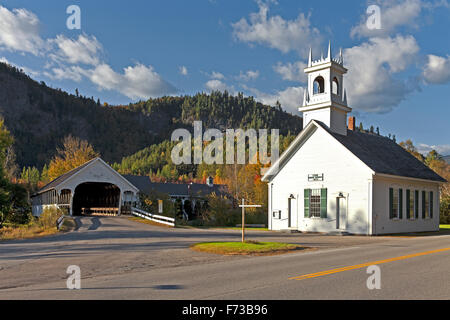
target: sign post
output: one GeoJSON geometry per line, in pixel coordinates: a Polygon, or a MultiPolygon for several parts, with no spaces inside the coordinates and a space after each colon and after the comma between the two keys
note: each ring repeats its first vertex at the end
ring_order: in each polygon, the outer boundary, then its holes
{"type": "Polygon", "coordinates": [[[261,205],[246,205],[245,203],[245,199],[242,199],[242,204],[238,206],[242,208],[242,243],[246,242],[245,241],[245,208],[254,208],[261,207],[261,205]]]}

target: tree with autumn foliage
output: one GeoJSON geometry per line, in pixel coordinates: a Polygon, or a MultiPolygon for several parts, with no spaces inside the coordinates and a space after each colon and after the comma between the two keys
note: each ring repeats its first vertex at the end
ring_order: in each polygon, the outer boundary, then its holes
{"type": "Polygon", "coordinates": [[[409,139],[407,140],[398,144],[419,160],[419,161],[424,162],[424,156],[420,153],[419,153],[417,149],[414,145],[411,139],[409,139]]]}
{"type": "Polygon", "coordinates": [[[436,150],[432,150],[425,156],[418,152],[412,141],[408,139],[407,141],[399,143],[403,148],[414,156],[443,178],[448,182],[442,184],[440,188],[440,222],[444,224],[450,224],[450,166],[436,150]]]}
{"type": "Polygon", "coordinates": [[[27,197],[27,191],[21,185],[11,182],[7,172],[8,152],[14,141],[14,139],[5,125],[3,119],[0,119],[0,230],[6,222],[17,223],[19,224],[28,222],[30,215],[30,208],[27,197]]]}
{"type": "Polygon", "coordinates": [[[48,168],[48,179],[53,180],[65,173],[84,164],[84,163],[97,157],[99,157],[99,153],[96,152],[92,146],[86,141],[76,137],[69,135],[64,139],[63,144],[63,148],[59,149],[58,147],[56,156],[52,159],[48,168]]]}

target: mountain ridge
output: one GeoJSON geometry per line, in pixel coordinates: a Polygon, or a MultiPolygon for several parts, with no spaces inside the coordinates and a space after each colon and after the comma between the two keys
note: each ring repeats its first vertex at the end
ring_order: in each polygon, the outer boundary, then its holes
{"type": "Polygon", "coordinates": [[[169,96],[117,106],[102,105],[93,99],[71,94],[59,89],[50,88],[43,82],[38,82],[15,67],[4,63],[0,63],[0,115],[15,139],[14,148],[19,167],[34,166],[41,168],[54,156],[56,149],[60,147],[65,136],[72,135],[89,141],[107,162],[119,162],[125,157],[170,138],[171,132],[177,128],[186,128],[192,131],[192,122],[198,120],[203,121],[204,129],[213,128],[221,129],[230,128],[280,129],[281,134],[291,133],[296,134],[302,129],[302,118],[288,113],[279,108],[268,106],[256,101],[251,97],[244,97],[242,93],[232,96],[225,92],[199,93],[192,96],[169,96]]]}

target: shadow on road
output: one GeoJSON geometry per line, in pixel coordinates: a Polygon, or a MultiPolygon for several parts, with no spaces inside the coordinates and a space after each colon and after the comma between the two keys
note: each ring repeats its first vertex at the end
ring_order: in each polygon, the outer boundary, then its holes
{"type": "Polygon", "coordinates": [[[88,228],[89,231],[96,230],[101,226],[101,222],[99,218],[98,217],[94,217],[90,220],[92,221],[92,225],[88,228]]]}

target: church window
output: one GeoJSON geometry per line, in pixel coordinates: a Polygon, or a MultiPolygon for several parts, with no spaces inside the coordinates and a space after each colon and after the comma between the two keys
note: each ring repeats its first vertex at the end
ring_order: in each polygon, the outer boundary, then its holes
{"type": "Polygon", "coordinates": [[[321,189],[305,189],[304,196],[304,203],[305,217],[326,218],[327,216],[327,191],[326,187],[321,189]]]}
{"type": "Polygon", "coordinates": [[[416,212],[415,203],[415,195],[414,191],[407,189],[406,192],[406,218],[409,219],[414,219],[415,217],[415,210],[416,212]]]}
{"type": "Polygon", "coordinates": [[[434,192],[430,191],[429,196],[429,214],[430,218],[433,218],[433,193],[434,192]]]}
{"type": "Polygon", "coordinates": [[[398,189],[390,188],[389,191],[389,211],[390,219],[397,219],[401,218],[400,212],[401,206],[400,208],[401,194],[399,197],[400,190],[398,189]]]}
{"type": "Polygon", "coordinates": [[[423,219],[432,217],[431,216],[430,213],[430,193],[425,191],[422,191],[422,217],[423,219]]]}

